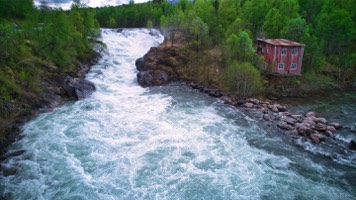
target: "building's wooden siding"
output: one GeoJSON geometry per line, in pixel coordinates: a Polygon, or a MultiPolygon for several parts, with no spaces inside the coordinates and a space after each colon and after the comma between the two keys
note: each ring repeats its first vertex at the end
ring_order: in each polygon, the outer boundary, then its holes
{"type": "Polygon", "coordinates": [[[272,44],[260,42],[257,44],[262,48],[259,54],[264,56],[264,67],[265,71],[266,71],[273,74],[284,74],[297,75],[301,74],[301,70],[302,62],[304,51],[304,46],[277,46],[272,44]],[[282,50],[286,50],[286,55],[282,55],[282,50]],[[285,66],[283,68],[279,67],[280,64],[283,64],[285,66]],[[298,51],[295,53],[297,54],[292,54],[292,50],[298,51]],[[295,68],[291,67],[296,64],[295,68]]]}

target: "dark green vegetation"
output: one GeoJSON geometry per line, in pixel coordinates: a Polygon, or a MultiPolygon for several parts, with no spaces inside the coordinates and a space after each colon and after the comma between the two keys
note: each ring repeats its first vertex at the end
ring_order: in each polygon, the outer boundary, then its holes
{"type": "Polygon", "coordinates": [[[99,26],[94,16],[95,12],[87,9],[81,9],[81,4],[77,0],[70,11],[51,10],[43,6],[41,10],[35,9],[31,0],[0,0],[0,142],[1,146],[4,144],[6,127],[17,119],[24,115],[28,115],[32,110],[39,107],[43,95],[42,91],[51,87],[50,82],[56,77],[64,76],[65,74],[75,72],[80,64],[90,60],[97,55],[92,48],[96,40],[100,33],[98,28],[99,26]]]}
{"type": "MultiPolygon", "coordinates": [[[[258,37],[291,39],[306,45],[302,70],[305,75],[301,77],[281,78],[278,82],[265,85],[289,85],[294,88],[293,92],[312,92],[341,87],[356,85],[356,67],[355,40],[356,36],[355,15],[356,5],[353,0],[327,0],[323,1],[317,0],[198,0],[192,1],[182,0],[176,5],[169,4],[164,0],[141,4],[134,4],[117,7],[109,7],[97,9],[97,19],[103,27],[140,27],[149,26],[160,27],[173,45],[178,38],[184,40],[183,44],[177,44],[190,54],[189,60],[196,60],[190,63],[190,71],[196,71],[195,79],[200,82],[217,85],[227,88],[239,95],[245,95],[258,94],[263,91],[260,86],[262,79],[273,81],[260,76],[255,69],[261,71],[263,60],[256,56],[253,41],[258,37]],[[244,69],[256,79],[252,82],[248,79],[249,84],[258,84],[251,87],[251,91],[243,92],[236,90],[237,73],[240,69],[244,69]],[[212,74],[206,76],[206,71],[212,74]]],[[[279,90],[284,88],[271,88],[279,90]]]]}

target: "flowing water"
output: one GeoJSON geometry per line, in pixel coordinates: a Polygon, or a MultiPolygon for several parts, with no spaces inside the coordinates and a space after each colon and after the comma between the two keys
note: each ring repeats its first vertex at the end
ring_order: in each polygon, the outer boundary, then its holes
{"type": "Polygon", "coordinates": [[[259,127],[257,123],[240,112],[216,99],[179,84],[147,89],[139,87],[136,82],[135,60],[145,54],[151,46],[157,46],[163,39],[159,33],[142,29],[128,29],[119,33],[114,30],[102,29],[102,39],[107,45],[107,49],[102,58],[87,75],[87,79],[95,83],[97,90],[91,97],[80,101],[67,103],[51,112],[40,115],[24,126],[22,133],[24,137],[13,145],[10,151],[26,150],[24,154],[7,159],[1,164],[6,168],[17,168],[17,174],[10,176],[0,176],[0,197],[4,199],[107,199],[224,199],[355,199],[356,195],[355,183],[356,171],[354,154],[350,153],[339,159],[312,153],[304,146],[297,145],[284,137],[259,127]]]}

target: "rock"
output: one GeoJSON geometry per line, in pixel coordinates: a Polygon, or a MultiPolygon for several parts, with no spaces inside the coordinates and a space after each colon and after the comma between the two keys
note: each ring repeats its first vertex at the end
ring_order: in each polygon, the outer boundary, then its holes
{"type": "Polygon", "coordinates": [[[316,117],[316,114],[313,112],[308,112],[306,115],[306,117],[316,117]]]}
{"type": "Polygon", "coordinates": [[[335,127],[333,126],[327,126],[326,129],[326,131],[331,131],[329,132],[335,133],[336,131],[335,127]]]}
{"type": "Polygon", "coordinates": [[[241,106],[246,102],[242,99],[238,99],[236,103],[236,106],[241,106]]]}
{"type": "Polygon", "coordinates": [[[350,149],[355,150],[356,150],[356,142],[353,140],[351,140],[349,146],[350,149]]]}
{"type": "Polygon", "coordinates": [[[277,107],[278,106],[273,105],[275,106],[272,106],[271,111],[275,113],[278,113],[279,111],[277,107]]]}
{"type": "Polygon", "coordinates": [[[118,28],[117,31],[117,33],[121,33],[124,29],[122,28],[118,28]]]}
{"type": "Polygon", "coordinates": [[[299,134],[303,136],[307,136],[310,135],[310,134],[312,131],[308,126],[303,123],[301,124],[296,124],[296,126],[295,126],[299,134]]]}
{"type": "Polygon", "coordinates": [[[223,94],[221,91],[217,90],[212,90],[208,93],[209,95],[210,96],[218,98],[224,95],[223,94]]]}
{"type": "Polygon", "coordinates": [[[293,127],[287,123],[283,121],[281,121],[277,124],[277,128],[278,127],[284,130],[292,130],[295,128],[293,127]]]}
{"type": "Polygon", "coordinates": [[[291,117],[283,116],[282,115],[281,120],[291,125],[295,125],[297,122],[297,120],[291,117]]]}
{"type": "Polygon", "coordinates": [[[254,106],[254,104],[249,102],[247,102],[243,105],[247,108],[253,108],[254,106]]]}
{"type": "Polygon", "coordinates": [[[334,136],[333,132],[329,131],[326,131],[325,134],[330,137],[334,137],[334,136]]]}
{"type": "Polygon", "coordinates": [[[135,61],[136,69],[139,71],[145,71],[146,70],[144,60],[144,58],[139,58],[135,61]]]}
{"type": "Polygon", "coordinates": [[[283,106],[279,104],[276,104],[276,106],[279,112],[286,112],[287,110],[286,106],[283,106]]]}
{"type": "Polygon", "coordinates": [[[341,126],[339,123],[331,122],[333,123],[329,123],[329,125],[335,127],[335,129],[339,129],[342,128],[342,124],[341,126]]]}
{"type": "Polygon", "coordinates": [[[304,119],[302,123],[304,124],[308,124],[309,126],[312,125],[316,124],[314,120],[314,118],[310,117],[308,117],[304,119]]]}
{"type": "Polygon", "coordinates": [[[299,123],[303,122],[304,118],[302,115],[291,115],[291,117],[292,117],[298,121],[299,123]]]}
{"type": "Polygon", "coordinates": [[[96,90],[95,85],[91,82],[87,80],[83,79],[78,81],[77,81],[72,85],[75,91],[75,94],[78,100],[86,98],[90,95],[96,90]]]}
{"type": "Polygon", "coordinates": [[[25,150],[17,150],[19,151],[8,152],[5,154],[1,156],[0,155],[0,160],[2,161],[7,159],[8,158],[18,156],[23,154],[24,152],[25,154],[25,150]]]}
{"type": "Polygon", "coordinates": [[[313,140],[311,141],[317,144],[323,141],[325,141],[325,136],[318,133],[314,133],[310,135],[310,139],[313,140]]]}
{"type": "Polygon", "coordinates": [[[314,118],[314,121],[317,123],[321,123],[326,124],[327,122],[328,121],[324,118],[320,117],[318,118],[314,118]]]}
{"type": "Polygon", "coordinates": [[[233,101],[230,97],[226,96],[223,96],[219,98],[227,104],[232,105],[233,105],[233,101]]]}
{"type": "Polygon", "coordinates": [[[142,71],[137,74],[137,81],[142,87],[157,86],[165,85],[169,83],[170,82],[170,78],[168,74],[164,71],[160,70],[149,70],[147,71],[142,71]]]}
{"type": "Polygon", "coordinates": [[[245,101],[255,104],[259,104],[260,102],[258,99],[250,98],[245,101]]]}
{"type": "Polygon", "coordinates": [[[320,124],[316,124],[312,126],[312,128],[318,131],[326,131],[327,129],[326,125],[320,124]]]}
{"type": "Polygon", "coordinates": [[[270,117],[269,114],[264,114],[263,117],[264,120],[269,121],[270,121],[270,117]]]}

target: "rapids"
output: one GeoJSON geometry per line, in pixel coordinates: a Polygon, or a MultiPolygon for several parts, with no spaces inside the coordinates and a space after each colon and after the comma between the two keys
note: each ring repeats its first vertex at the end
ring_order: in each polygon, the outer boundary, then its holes
{"type": "Polygon", "coordinates": [[[158,46],[164,38],[158,31],[142,29],[126,29],[119,33],[115,30],[102,29],[102,40],[108,46],[101,59],[89,72],[86,78],[96,84],[97,91],[88,98],[77,102],[68,102],[51,112],[40,115],[22,127],[22,138],[13,144],[10,151],[26,150],[24,154],[7,159],[2,164],[4,168],[17,168],[17,174],[10,176],[0,175],[0,198],[7,199],[106,199],[155,199],[159,200],[170,199],[330,199],[356,199],[355,182],[356,176],[355,157],[350,157],[342,162],[312,153],[279,135],[259,127],[257,123],[237,110],[215,99],[177,83],[162,87],[142,88],[136,83],[136,75],[135,60],[145,54],[151,46],[158,46]]]}

